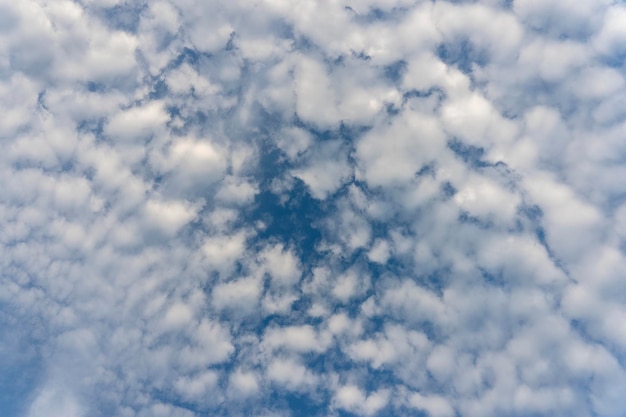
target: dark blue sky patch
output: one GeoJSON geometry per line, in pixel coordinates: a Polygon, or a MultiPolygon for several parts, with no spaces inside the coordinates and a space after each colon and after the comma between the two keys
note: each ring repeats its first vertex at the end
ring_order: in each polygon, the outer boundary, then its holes
{"type": "MultiPolygon", "coordinates": [[[[313,417],[320,416],[325,416],[327,412],[327,407],[323,407],[318,398],[317,401],[309,395],[294,393],[288,393],[284,398],[288,409],[292,412],[294,416],[307,416],[313,417]]],[[[323,402],[327,404],[327,401],[323,402]]]]}
{"type": "Polygon", "coordinates": [[[489,163],[482,160],[484,153],[484,148],[466,144],[455,137],[448,142],[448,148],[452,150],[452,151],[472,168],[482,168],[490,165],[489,163]]]}
{"type": "Polygon", "coordinates": [[[543,218],[543,212],[541,208],[537,205],[533,205],[523,204],[518,207],[518,215],[522,215],[533,223],[538,224],[543,218]]]}
{"type": "Polygon", "coordinates": [[[363,51],[352,51],[351,55],[352,57],[353,58],[365,61],[371,61],[371,56],[370,56],[363,51]]]}
{"type": "Polygon", "coordinates": [[[289,411],[292,417],[301,416],[321,417],[326,415],[329,401],[327,398],[316,398],[311,392],[303,393],[295,391],[289,391],[279,387],[275,387],[271,391],[267,399],[268,404],[272,410],[281,411],[289,411]]]}
{"type": "Polygon", "coordinates": [[[446,99],[448,95],[442,89],[437,87],[434,87],[427,90],[420,90],[414,89],[408,90],[403,92],[402,101],[402,108],[413,98],[423,98],[430,97],[436,94],[437,102],[437,109],[441,106],[446,99]]]}
{"type": "Polygon", "coordinates": [[[159,79],[150,83],[152,89],[148,95],[148,100],[159,100],[165,98],[169,92],[167,84],[163,79],[159,79]]]}
{"type": "Polygon", "coordinates": [[[367,18],[368,23],[374,21],[380,21],[385,19],[388,17],[388,13],[379,8],[373,7],[368,10],[367,14],[363,15],[360,16],[363,16],[366,20],[367,18]]]}
{"type": "Polygon", "coordinates": [[[432,163],[424,164],[416,173],[416,177],[420,177],[429,176],[433,178],[436,176],[436,165],[434,162],[430,162],[432,163]]]}
{"type": "Polygon", "coordinates": [[[337,130],[325,129],[321,130],[311,123],[308,123],[299,117],[299,115],[295,112],[292,122],[293,126],[300,128],[309,132],[313,135],[317,142],[322,141],[326,141],[337,138],[337,130]]]}
{"type": "Polygon", "coordinates": [[[492,229],[494,226],[492,222],[488,219],[484,219],[474,216],[472,216],[469,212],[465,211],[461,211],[458,217],[458,221],[463,224],[467,224],[475,226],[480,229],[487,230],[492,229]]]}
{"type": "Polygon", "coordinates": [[[305,311],[295,311],[291,310],[288,314],[268,314],[261,319],[257,328],[250,332],[261,337],[268,328],[280,328],[293,325],[307,325],[305,324],[314,325],[319,319],[307,315],[305,311]]]}
{"type": "Polygon", "coordinates": [[[45,101],[46,90],[43,90],[39,92],[37,100],[38,105],[41,110],[43,110],[48,111],[48,107],[46,106],[45,101]]]}
{"type": "Polygon", "coordinates": [[[373,262],[369,263],[368,270],[371,275],[372,283],[375,287],[379,279],[386,274],[392,274],[398,276],[413,276],[415,272],[414,266],[406,262],[406,260],[392,255],[384,265],[373,262]]]}
{"type": "Polygon", "coordinates": [[[441,191],[445,200],[452,198],[457,192],[458,191],[449,181],[445,181],[442,185],[441,187],[441,191]]]}
{"type": "Polygon", "coordinates": [[[549,243],[546,235],[545,230],[542,226],[538,226],[535,231],[535,235],[538,241],[545,249],[549,257],[555,266],[569,276],[567,264],[557,257],[554,251],[551,247],[549,243]]]}
{"type": "Polygon", "coordinates": [[[352,371],[356,369],[363,368],[363,365],[356,364],[348,357],[344,351],[337,346],[337,340],[334,340],[327,350],[321,354],[315,353],[310,353],[302,355],[307,367],[315,373],[325,375],[331,372],[345,372],[352,371]]]}
{"type": "Polygon", "coordinates": [[[178,56],[167,65],[166,69],[169,70],[179,67],[182,63],[187,63],[193,67],[193,66],[197,65],[199,61],[201,56],[200,52],[194,49],[188,47],[184,47],[181,51],[178,56]]]}
{"type": "Polygon", "coordinates": [[[238,49],[235,43],[237,34],[235,33],[237,32],[231,32],[229,36],[229,38],[224,48],[225,51],[232,51],[238,49]]]}
{"type": "Polygon", "coordinates": [[[88,92],[95,93],[102,92],[106,90],[106,86],[104,83],[100,82],[92,81],[88,81],[86,84],[86,88],[88,92]]]}
{"type": "Polygon", "coordinates": [[[318,257],[315,247],[322,236],[320,231],[314,225],[323,217],[325,210],[321,203],[311,197],[305,184],[296,179],[295,185],[290,194],[289,199],[285,204],[281,204],[279,196],[269,191],[261,191],[256,197],[253,211],[248,214],[246,221],[253,223],[259,219],[266,224],[266,228],[259,233],[258,240],[262,242],[272,240],[283,242],[295,249],[302,262],[306,265],[318,257]]]}
{"type": "Polygon", "coordinates": [[[398,115],[401,111],[401,108],[391,103],[387,103],[384,108],[385,112],[388,117],[394,117],[398,115]]]}
{"type": "Polygon", "coordinates": [[[451,66],[455,66],[472,79],[472,67],[474,64],[483,67],[488,63],[488,57],[486,51],[481,51],[473,45],[469,39],[464,39],[455,43],[448,42],[440,44],[436,50],[437,56],[445,63],[451,66]]]}
{"type": "Polygon", "coordinates": [[[407,65],[406,61],[402,60],[397,61],[388,65],[383,68],[383,73],[386,79],[390,80],[394,84],[399,84],[404,76],[407,70],[407,65]]]}
{"type": "Polygon", "coordinates": [[[366,133],[371,130],[372,126],[368,124],[366,125],[362,125],[351,123],[347,120],[342,120],[339,124],[338,132],[338,136],[347,142],[351,143],[355,142],[358,138],[366,133]]]}
{"type": "Polygon", "coordinates": [[[373,368],[370,364],[362,363],[367,372],[364,376],[363,381],[359,381],[363,390],[370,393],[382,388],[395,386],[401,384],[401,379],[398,378],[390,368],[393,364],[385,364],[377,368],[373,368]]]}
{"type": "Polygon", "coordinates": [[[619,71],[623,72],[626,65],[626,49],[618,53],[609,55],[602,56],[599,60],[604,65],[614,68],[619,71]]]}

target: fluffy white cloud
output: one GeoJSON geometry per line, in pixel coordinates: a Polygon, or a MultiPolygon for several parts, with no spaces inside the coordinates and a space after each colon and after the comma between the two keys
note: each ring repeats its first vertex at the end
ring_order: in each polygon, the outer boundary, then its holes
{"type": "Polygon", "coordinates": [[[300,363],[292,359],[288,359],[277,357],[269,363],[267,371],[267,377],[273,382],[285,389],[298,391],[299,390],[314,386],[318,380],[317,376],[300,363]]]}
{"type": "Polygon", "coordinates": [[[327,347],[328,341],[319,335],[312,326],[306,325],[304,326],[293,326],[283,327],[276,329],[270,329],[266,331],[263,340],[264,344],[273,349],[284,348],[290,351],[301,352],[323,352],[327,347]]]}
{"type": "Polygon", "coordinates": [[[376,414],[377,412],[385,407],[388,401],[389,394],[388,390],[382,389],[367,395],[354,385],[348,385],[339,388],[336,393],[334,400],[337,407],[354,413],[370,416],[376,414]]]}
{"type": "Polygon", "coordinates": [[[228,309],[232,310],[237,314],[250,314],[254,313],[258,305],[262,290],[261,282],[258,278],[252,277],[247,278],[242,278],[237,280],[216,285],[212,291],[212,304],[217,310],[228,309]]]}
{"type": "Polygon", "coordinates": [[[394,117],[390,122],[377,125],[360,140],[357,146],[357,154],[362,173],[360,176],[372,186],[387,186],[411,180],[420,169],[438,156],[445,148],[445,137],[439,121],[430,115],[408,110],[403,112],[400,117],[394,117]]]}
{"type": "Polygon", "coordinates": [[[301,275],[299,262],[295,255],[291,249],[286,250],[280,243],[271,247],[269,247],[260,254],[261,261],[265,265],[267,273],[270,275],[274,284],[278,286],[286,286],[296,284],[301,275]]]}
{"type": "Polygon", "coordinates": [[[409,401],[410,406],[426,412],[428,416],[437,417],[447,417],[455,415],[455,411],[444,397],[434,395],[428,396],[424,396],[418,393],[415,393],[410,396],[409,401]]]}
{"type": "Polygon", "coordinates": [[[230,387],[233,392],[233,397],[238,398],[242,394],[245,396],[253,395],[257,393],[259,389],[259,385],[257,376],[252,372],[248,372],[238,371],[231,374],[230,381],[230,387]]]}

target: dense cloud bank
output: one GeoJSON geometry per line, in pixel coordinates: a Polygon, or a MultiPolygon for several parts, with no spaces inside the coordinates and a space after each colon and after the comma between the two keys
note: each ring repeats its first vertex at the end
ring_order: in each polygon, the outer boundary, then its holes
{"type": "Polygon", "coordinates": [[[423,1],[391,0],[260,0],[250,1],[0,0],[0,374],[0,414],[10,417],[376,416],[622,416],[626,411],[626,91],[626,5],[608,0],[423,1]]]}

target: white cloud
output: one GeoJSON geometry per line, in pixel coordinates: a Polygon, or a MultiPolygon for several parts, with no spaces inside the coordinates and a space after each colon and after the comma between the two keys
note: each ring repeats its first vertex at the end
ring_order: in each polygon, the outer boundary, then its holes
{"type": "Polygon", "coordinates": [[[299,262],[292,249],[287,249],[286,251],[282,244],[278,244],[268,248],[260,254],[260,257],[265,266],[267,271],[271,277],[273,283],[279,287],[293,285],[300,279],[301,274],[299,262]]]}
{"type": "Polygon", "coordinates": [[[461,209],[466,211],[473,216],[481,217],[487,220],[492,220],[496,223],[511,223],[516,213],[520,200],[519,196],[510,191],[504,189],[483,176],[480,177],[470,174],[463,187],[459,189],[454,199],[461,209]]]}
{"type": "Polygon", "coordinates": [[[304,130],[298,128],[291,127],[280,130],[282,131],[277,135],[276,140],[277,146],[292,160],[294,160],[309,148],[313,141],[312,135],[304,130]]]}
{"type": "Polygon", "coordinates": [[[328,328],[333,335],[341,335],[347,333],[358,335],[362,333],[363,329],[360,323],[356,320],[352,320],[344,313],[338,313],[340,314],[335,314],[328,318],[328,328]]]}
{"type": "Polygon", "coordinates": [[[258,377],[252,372],[244,372],[240,370],[231,374],[230,381],[230,385],[231,389],[234,393],[235,398],[242,396],[246,397],[253,395],[257,393],[259,389],[258,377]]]}
{"type": "Polygon", "coordinates": [[[297,99],[297,112],[299,116],[306,120],[317,124],[323,127],[334,123],[339,120],[336,108],[335,98],[328,79],[327,71],[323,64],[309,57],[302,57],[297,64],[295,84],[295,92],[297,99]]]}
{"type": "Polygon", "coordinates": [[[217,376],[213,371],[209,371],[192,378],[181,378],[176,381],[174,385],[176,390],[185,400],[198,401],[204,398],[214,389],[217,382],[217,376]]]}
{"type": "Polygon", "coordinates": [[[536,73],[540,78],[549,82],[557,82],[583,66],[587,61],[589,57],[588,46],[584,44],[571,41],[554,41],[540,38],[524,46],[520,53],[519,64],[523,66],[524,70],[532,73],[536,73]]]}
{"type": "Polygon", "coordinates": [[[220,324],[203,318],[192,330],[191,337],[193,344],[189,344],[183,347],[179,354],[181,364],[189,369],[201,369],[209,365],[225,362],[234,351],[234,347],[231,342],[231,335],[229,330],[220,324]]]}
{"type": "Polygon", "coordinates": [[[435,293],[417,285],[412,281],[407,279],[401,282],[393,284],[382,296],[381,302],[385,308],[399,315],[403,318],[416,321],[429,320],[440,323],[444,323],[448,318],[449,313],[447,307],[435,293]]]}
{"type": "Polygon", "coordinates": [[[254,313],[258,307],[259,299],[261,295],[262,291],[261,281],[257,278],[253,277],[243,278],[225,283],[216,285],[213,289],[212,294],[212,306],[219,310],[226,309],[232,310],[236,314],[243,314],[245,315],[254,313]]]}
{"type": "Polygon", "coordinates": [[[388,242],[380,239],[375,241],[372,247],[368,253],[368,257],[371,261],[382,264],[385,264],[389,258],[390,254],[390,250],[388,242]]]}
{"type": "Polygon", "coordinates": [[[294,360],[290,359],[275,358],[268,364],[267,375],[270,380],[288,390],[299,390],[309,386],[315,385],[317,381],[317,377],[303,365],[294,360]]]}
{"type": "Polygon", "coordinates": [[[180,327],[186,327],[190,323],[193,316],[193,311],[189,307],[182,303],[175,303],[167,310],[163,319],[163,325],[164,329],[180,329],[180,327]]]}
{"type": "Polygon", "coordinates": [[[429,417],[449,417],[455,415],[455,411],[447,400],[443,397],[434,395],[428,396],[424,396],[418,393],[413,393],[409,399],[409,404],[413,407],[425,411],[429,417]]]}
{"type": "Polygon", "coordinates": [[[377,334],[375,338],[355,342],[349,348],[349,354],[355,360],[368,361],[373,368],[377,369],[381,367],[395,369],[400,378],[412,379],[411,384],[418,384],[424,381],[424,375],[412,374],[418,369],[423,367],[425,359],[432,344],[424,334],[418,331],[408,330],[398,325],[386,325],[382,333],[377,334]]]}
{"type": "Polygon", "coordinates": [[[537,0],[516,0],[513,5],[514,12],[525,22],[529,24],[533,29],[542,30],[554,35],[567,35],[574,36],[583,34],[591,29],[598,24],[598,20],[601,15],[603,10],[611,3],[603,0],[582,3],[571,0],[559,0],[548,2],[544,2],[537,0]],[[560,16],[561,19],[555,20],[555,16],[560,16]]]}
{"type": "Polygon", "coordinates": [[[174,234],[183,226],[193,219],[196,215],[196,210],[188,204],[179,201],[167,202],[162,202],[153,200],[149,200],[146,205],[145,212],[146,218],[149,223],[157,228],[162,230],[167,234],[174,234]]]}
{"type": "Polygon", "coordinates": [[[244,252],[245,247],[246,235],[244,232],[239,232],[231,236],[223,235],[214,236],[208,239],[204,242],[203,249],[204,254],[210,267],[226,273],[230,272],[235,263],[244,252]]]}
{"type": "Polygon", "coordinates": [[[293,292],[279,290],[272,292],[267,292],[264,297],[261,303],[264,310],[267,315],[279,314],[288,315],[293,304],[299,297],[293,292]]]}
{"type": "Polygon", "coordinates": [[[172,143],[166,152],[153,154],[154,165],[161,173],[171,175],[169,181],[174,191],[178,193],[182,191],[193,192],[197,193],[198,191],[206,188],[220,179],[227,166],[223,151],[209,140],[204,140],[189,138],[179,138],[172,143]]]}
{"type": "Polygon", "coordinates": [[[601,28],[595,36],[593,43],[594,47],[602,54],[609,56],[612,54],[619,54],[624,52],[625,46],[623,40],[626,33],[623,24],[626,19],[626,8],[618,4],[606,11],[603,24],[601,28]]]}
{"type": "Polygon", "coordinates": [[[357,145],[357,153],[361,175],[371,186],[387,186],[408,181],[425,165],[429,163],[441,153],[445,147],[444,136],[439,121],[427,114],[421,114],[416,112],[404,111],[401,117],[396,117],[388,124],[378,125],[364,136],[357,145]]]}
{"type": "Polygon", "coordinates": [[[224,180],[224,184],[215,197],[222,202],[242,205],[250,202],[258,192],[256,185],[239,178],[228,177],[224,180]]]}
{"type": "Polygon", "coordinates": [[[333,279],[334,283],[331,293],[335,298],[344,303],[346,303],[356,296],[362,295],[364,293],[369,289],[369,276],[364,272],[355,269],[351,269],[333,279]]]}
{"type": "Polygon", "coordinates": [[[459,138],[469,144],[489,149],[489,147],[501,143],[511,141],[517,133],[515,124],[499,115],[486,98],[474,93],[450,102],[443,106],[442,113],[442,119],[447,130],[453,135],[459,138]]]}
{"type": "Polygon", "coordinates": [[[337,390],[334,400],[337,407],[351,412],[367,416],[374,415],[387,405],[389,394],[388,390],[382,389],[367,395],[357,387],[353,385],[346,385],[337,390]]]}
{"type": "Polygon", "coordinates": [[[267,330],[263,338],[263,343],[269,347],[275,349],[280,348],[284,348],[290,351],[299,352],[322,352],[327,349],[328,340],[326,340],[317,333],[313,327],[309,325],[303,326],[290,326],[272,329],[267,330]]]}
{"type": "Polygon", "coordinates": [[[527,177],[525,181],[527,190],[534,200],[540,205],[545,216],[546,233],[550,243],[558,252],[559,256],[567,260],[573,260],[589,249],[588,242],[597,240],[602,230],[603,217],[598,209],[577,196],[573,190],[565,185],[557,183],[550,176],[542,175],[538,177],[527,177]],[[573,236],[584,236],[588,239],[584,243],[573,236]]]}
{"type": "Polygon", "coordinates": [[[56,417],[81,417],[86,415],[86,411],[71,394],[65,393],[54,388],[50,387],[43,390],[34,400],[27,414],[28,417],[41,417],[45,416],[56,417]]]}

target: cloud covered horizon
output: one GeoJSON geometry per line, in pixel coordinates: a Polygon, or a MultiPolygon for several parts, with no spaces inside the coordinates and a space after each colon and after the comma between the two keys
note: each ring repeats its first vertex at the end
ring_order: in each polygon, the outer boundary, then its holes
{"type": "Polygon", "coordinates": [[[0,0],[0,269],[0,414],[7,417],[392,416],[462,417],[515,416],[619,417],[626,413],[626,91],[626,5],[607,0],[422,1],[418,0],[228,1],[172,0],[0,0]]]}

